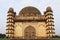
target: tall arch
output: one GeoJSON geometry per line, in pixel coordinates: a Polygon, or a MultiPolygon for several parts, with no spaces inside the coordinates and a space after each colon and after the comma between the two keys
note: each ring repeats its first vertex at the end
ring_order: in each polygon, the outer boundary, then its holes
{"type": "Polygon", "coordinates": [[[29,39],[34,39],[36,35],[36,31],[34,27],[30,26],[29,26],[25,28],[24,33],[24,38],[29,39]]]}

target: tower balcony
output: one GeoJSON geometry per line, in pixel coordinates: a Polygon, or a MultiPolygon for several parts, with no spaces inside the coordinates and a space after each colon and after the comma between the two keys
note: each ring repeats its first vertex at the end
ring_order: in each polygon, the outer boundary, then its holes
{"type": "Polygon", "coordinates": [[[50,17],[46,18],[46,20],[49,19],[55,19],[53,17],[50,17]]]}
{"type": "Polygon", "coordinates": [[[10,28],[6,29],[7,30],[13,30],[14,32],[14,29],[10,28]]]}
{"type": "Polygon", "coordinates": [[[15,17],[15,15],[13,14],[8,14],[7,17],[10,16],[15,17]]]}
{"type": "Polygon", "coordinates": [[[15,34],[12,32],[8,32],[5,34],[15,34]]]}
{"type": "Polygon", "coordinates": [[[48,26],[56,26],[53,24],[47,24],[49,25],[45,25],[48,26]]]}
{"type": "Polygon", "coordinates": [[[51,20],[49,21],[49,20],[45,22],[49,23],[48,22],[53,22],[53,23],[55,22],[51,20]]]}
{"type": "Polygon", "coordinates": [[[14,25],[5,25],[8,27],[14,27],[14,25]]]}
{"type": "Polygon", "coordinates": [[[14,23],[14,21],[7,21],[7,23],[14,23]]]}
{"type": "Polygon", "coordinates": [[[45,30],[56,30],[53,28],[48,28],[45,30]]]}
{"type": "Polygon", "coordinates": [[[53,16],[53,14],[51,13],[47,13],[45,16],[45,17],[51,15],[53,16]]]}
{"type": "Polygon", "coordinates": [[[47,34],[55,34],[55,32],[47,32],[47,34]]]}
{"type": "Polygon", "coordinates": [[[10,20],[14,20],[14,18],[7,18],[7,20],[12,19],[10,20]]]}

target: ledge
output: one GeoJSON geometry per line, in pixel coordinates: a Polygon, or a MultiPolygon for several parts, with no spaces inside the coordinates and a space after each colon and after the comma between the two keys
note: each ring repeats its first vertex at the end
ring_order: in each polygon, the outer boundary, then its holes
{"type": "Polygon", "coordinates": [[[46,20],[15,20],[15,22],[35,22],[33,21],[38,22],[46,22],[46,20]]]}
{"type": "Polygon", "coordinates": [[[14,27],[14,25],[5,25],[8,27],[14,27]]]}

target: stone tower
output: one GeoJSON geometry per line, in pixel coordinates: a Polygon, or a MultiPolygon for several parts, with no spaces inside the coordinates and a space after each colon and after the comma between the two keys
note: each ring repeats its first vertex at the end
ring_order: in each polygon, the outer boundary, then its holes
{"type": "Polygon", "coordinates": [[[53,12],[51,8],[52,7],[47,7],[45,13],[46,23],[47,31],[47,35],[51,37],[55,35],[54,29],[55,31],[54,26],[54,21],[53,12]]]}
{"type": "Polygon", "coordinates": [[[44,11],[44,15],[42,15],[40,11],[36,8],[31,6],[27,7],[24,7],[19,13],[19,15],[16,15],[16,11],[15,13],[13,8],[9,8],[8,15],[7,16],[7,20],[6,33],[6,37],[9,38],[14,38],[27,39],[34,39],[47,38],[51,37],[55,35],[55,33],[54,29],[55,31],[54,26],[54,21],[53,12],[51,7],[47,7],[45,13],[44,11]]]}
{"type": "Polygon", "coordinates": [[[13,9],[14,8],[9,8],[8,14],[7,17],[7,23],[6,30],[6,34],[7,36],[5,37],[14,37],[14,23],[15,13],[13,9]]]}

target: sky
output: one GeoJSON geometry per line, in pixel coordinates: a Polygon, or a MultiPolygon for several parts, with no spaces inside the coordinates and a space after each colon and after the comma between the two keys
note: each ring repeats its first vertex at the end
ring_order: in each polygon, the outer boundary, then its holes
{"type": "Polygon", "coordinates": [[[54,25],[55,30],[55,34],[57,35],[60,35],[60,0],[0,0],[0,33],[6,34],[4,33],[6,33],[6,25],[7,13],[9,8],[12,7],[17,14],[18,16],[19,12],[20,10],[21,12],[21,9],[25,8],[23,7],[31,6],[35,7],[40,10],[41,13],[43,14],[46,8],[46,7],[51,6],[52,10],[53,10],[54,20],[55,24],[54,22],[55,26],[54,25]]]}

